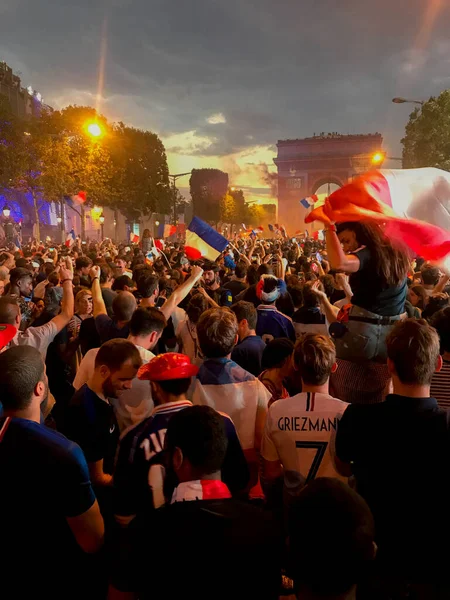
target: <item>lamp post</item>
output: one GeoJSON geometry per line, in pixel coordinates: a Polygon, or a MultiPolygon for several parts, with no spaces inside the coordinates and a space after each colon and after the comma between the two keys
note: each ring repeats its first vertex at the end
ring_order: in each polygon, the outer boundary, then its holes
{"type": "Polygon", "coordinates": [[[6,204],[5,205],[2,211],[5,218],[9,218],[11,213],[10,207],[6,204]]]}
{"type": "Polygon", "coordinates": [[[104,239],[104,226],[105,218],[103,214],[101,214],[99,218],[100,226],[101,224],[101,234],[102,242],[104,239]]]}
{"type": "Polygon", "coordinates": [[[174,225],[178,224],[177,223],[177,216],[176,195],[177,190],[176,185],[176,181],[178,178],[186,176],[191,174],[193,172],[192,171],[184,173],[171,175],[169,173],[169,178],[172,178],[172,182],[173,202],[173,207],[174,225]]]}
{"type": "Polygon", "coordinates": [[[392,99],[392,102],[396,104],[400,104],[409,103],[418,104],[422,106],[424,105],[424,101],[420,101],[416,100],[406,99],[402,97],[396,97],[392,99]]]}

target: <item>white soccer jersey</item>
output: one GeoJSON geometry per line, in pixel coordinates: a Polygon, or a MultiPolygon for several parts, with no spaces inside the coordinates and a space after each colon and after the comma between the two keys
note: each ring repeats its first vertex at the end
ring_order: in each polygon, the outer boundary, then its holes
{"type": "Polygon", "coordinates": [[[343,479],[336,471],[333,461],[335,437],[339,421],[348,404],[332,397],[327,394],[308,392],[277,401],[270,407],[266,423],[261,450],[262,457],[268,461],[280,460],[285,471],[298,471],[308,481],[318,477],[336,477],[343,479]]]}

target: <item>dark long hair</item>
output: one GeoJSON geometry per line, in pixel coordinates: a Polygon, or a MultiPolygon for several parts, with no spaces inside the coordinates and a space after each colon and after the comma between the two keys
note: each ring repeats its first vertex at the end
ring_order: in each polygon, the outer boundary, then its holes
{"type": "Polygon", "coordinates": [[[407,276],[410,264],[410,258],[409,253],[406,247],[394,247],[386,237],[380,224],[366,221],[367,222],[352,222],[338,223],[337,228],[338,234],[345,230],[349,230],[354,232],[359,246],[365,246],[371,251],[372,262],[374,270],[385,286],[394,285],[400,285],[407,276]]]}

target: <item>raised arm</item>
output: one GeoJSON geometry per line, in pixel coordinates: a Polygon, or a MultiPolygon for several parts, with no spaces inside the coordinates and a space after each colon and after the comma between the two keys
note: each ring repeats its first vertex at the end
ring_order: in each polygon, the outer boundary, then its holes
{"type": "Polygon", "coordinates": [[[167,321],[168,320],[179,303],[186,297],[197,282],[199,281],[203,274],[203,269],[198,266],[193,266],[191,270],[191,274],[189,278],[175,290],[169,298],[160,309],[167,321]]]}
{"type": "Polygon", "coordinates": [[[67,258],[65,262],[65,266],[61,265],[60,268],[60,279],[63,290],[63,294],[60,314],[59,314],[51,320],[57,326],[58,333],[67,325],[74,314],[73,276],[73,269],[71,260],[67,258]]]}
{"type": "Polygon", "coordinates": [[[328,225],[325,230],[326,232],[326,244],[328,256],[331,268],[335,270],[340,270],[349,273],[354,273],[358,271],[360,267],[360,261],[357,256],[352,254],[346,255],[344,252],[336,232],[336,229],[334,225],[328,225]]]}
{"type": "Polygon", "coordinates": [[[311,287],[311,291],[313,291],[318,297],[320,301],[321,307],[326,318],[329,323],[337,322],[337,316],[339,312],[339,308],[334,306],[329,302],[328,298],[325,293],[318,287],[321,285],[320,281],[315,281],[311,287]]]}
{"type": "Polygon", "coordinates": [[[103,298],[100,285],[100,275],[101,271],[100,266],[96,265],[91,268],[89,273],[92,281],[92,285],[91,289],[93,302],[93,316],[96,317],[100,315],[107,315],[107,310],[103,298]]]}

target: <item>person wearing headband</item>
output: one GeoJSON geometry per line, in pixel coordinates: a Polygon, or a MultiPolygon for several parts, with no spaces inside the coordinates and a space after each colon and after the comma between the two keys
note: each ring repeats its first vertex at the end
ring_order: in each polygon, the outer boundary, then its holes
{"type": "Polygon", "coordinates": [[[256,287],[256,294],[262,303],[257,307],[258,317],[256,332],[266,343],[277,338],[287,338],[295,342],[295,330],[291,319],[282,313],[276,308],[275,303],[281,295],[286,292],[286,285],[283,279],[277,279],[274,275],[268,274],[263,274],[256,287]]]}

